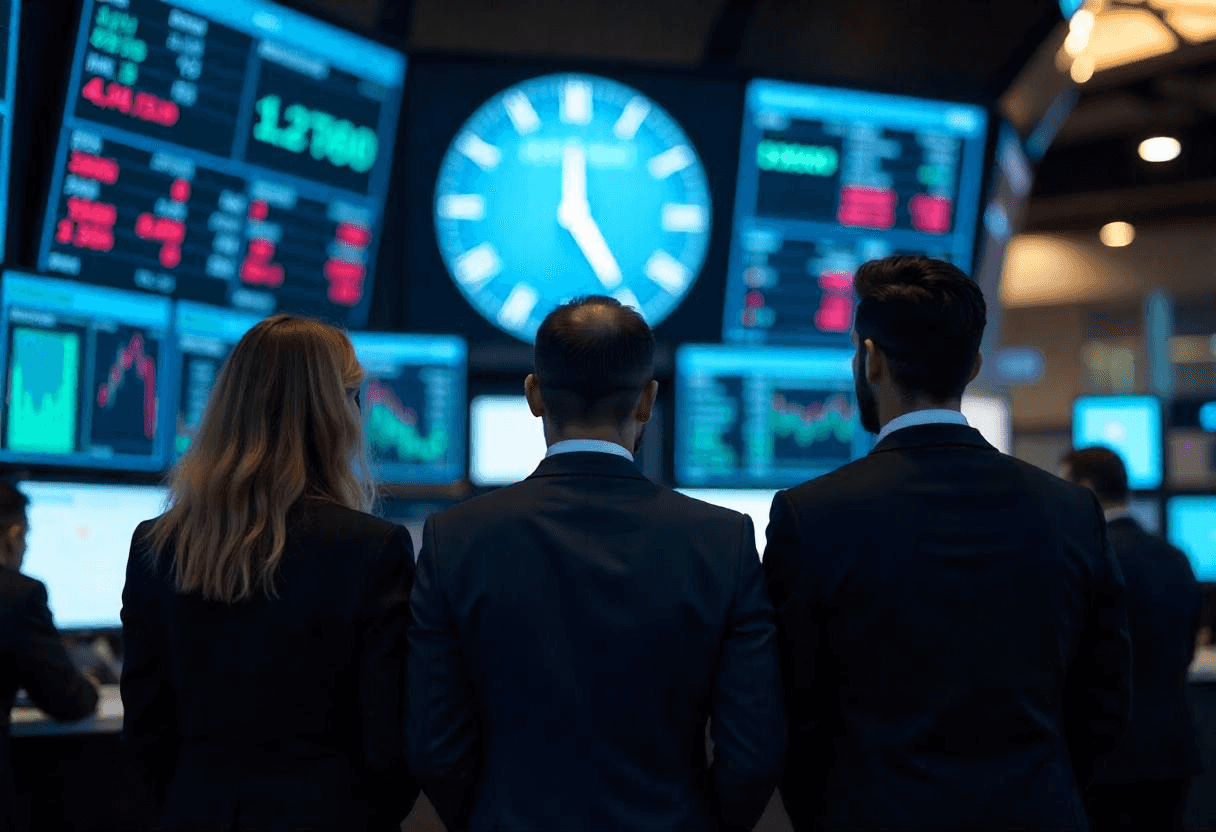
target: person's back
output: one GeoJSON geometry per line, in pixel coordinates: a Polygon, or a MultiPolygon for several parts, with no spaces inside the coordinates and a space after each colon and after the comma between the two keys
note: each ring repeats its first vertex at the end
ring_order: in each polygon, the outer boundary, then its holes
{"type": "Polygon", "coordinates": [[[797,829],[862,830],[1086,830],[1079,785],[1088,779],[1097,758],[1117,740],[1125,718],[1128,656],[1118,569],[1106,548],[1103,519],[1095,498],[1082,489],[997,452],[956,411],[963,387],[976,370],[984,307],[978,289],[952,267],[917,257],[871,263],[859,272],[857,387],[865,427],[882,435],[872,454],[820,479],[776,495],[764,565],[782,634],[787,703],[794,732],[781,794],[797,829]],[[930,360],[917,361],[918,344],[927,341],[930,360]]]}
{"type": "Polygon", "coordinates": [[[1131,716],[1125,736],[1116,749],[1101,764],[1086,799],[1095,831],[1127,829],[1180,830],[1191,778],[1202,770],[1195,729],[1187,702],[1187,676],[1196,648],[1203,606],[1202,592],[1185,553],[1142,528],[1128,510],[1129,494],[1126,469],[1121,459],[1111,449],[1095,447],[1072,452],[1062,460],[1069,479],[1092,489],[1102,504],[1108,521],[1108,533],[1126,582],[1129,632],[1132,644],[1132,695],[1131,716]]]}
{"type": "MultiPolygon", "coordinates": [[[[775,784],[784,741],[772,610],[765,595],[750,519],[685,497],[648,481],[628,457],[637,436],[566,441],[554,435],[560,391],[542,387],[555,373],[542,361],[547,345],[544,326],[537,343],[537,376],[529,378],[529,397],[538,416],[543,414],[551,452],[529,479],[431,517],[425,529],[414,594],[410,654],[410,750],[414,771],[450,828],[530,830],[702,830],[751,825],[762,811],[775,784]],[[711,716],[715,755],[712,770],[706,760],[706,719],[711,716]]],[[[646,421],[653,396],[648,360],[626,406],[641,399],[646,421]]]]}
{"type": "Polygon", "coordinates": [[[341,333],[313,322],[284,318],[259,323],[226,364],[194,445],[174,473],[175,502],[164,516],[141,525],[134,535],[123,596],[125,737],[163,804],[160,828],[186,830],[349,830],[397,828],[415,795],[404,761],[404,669],[413,548],[406,530],[357,510],[364,493],[349,463],[358,437],[358,367],[341,333]],[[278,446],[264,454],[234,452],[258,446],[250,440],[274,417],[278,446]],[[261,550],[234,545],[255,537],[260,525],[269,539],[261,550]],[[307,462],[287,464],[296,453],[307,462]]]}

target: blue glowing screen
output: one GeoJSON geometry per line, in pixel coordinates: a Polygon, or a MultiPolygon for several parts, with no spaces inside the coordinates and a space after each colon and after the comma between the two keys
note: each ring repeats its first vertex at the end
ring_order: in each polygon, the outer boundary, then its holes
{"type": "Polygon", "coordinates": [[[1198,579],[1203,582],[1216,582],[1216,496],[1176,496],[1167,501],[1166,510],[1168,536],[1171,542],[1187,554],[1198,579]]]}
{"type": "Polygon", "coordinates": [[[1078,449],[1093,446],[1105,446],[1119,454],[1127,468],[1130,487],[1135,490],[1152,490],[1161,487],[1163,479],[1163,415],[1161,401],[1150,396],[1081,397],[1073,405],[1073,445],[1078,449]]]}
{"type": "Polygon", "coordinates": [[[10,170],[12,151],[13,113],[16,89],[16,69],[18,52],[21,5],[19,0],[0,0],[0,260],[6,259],[5,244],[7,233],[7,218],[10,170]]]}
{"type": "Polygon", "coordinates": [[[865,453],[871,445],[870,437],[860,428],[851,364],[854,351],[842,348],[749,348],[722,346],[684,345],[676,355],[675,473],[678,485],[692,487],[784,488],[823,474],[865,453]]]}
{"type": "Polygon", "coordinates": [[[723,327],[724,341],[742,344],[847,344],[854,308],[853,274],[864,261],[901,253],[918,253],[943,258],[970,272],[978,218],[988,117],[983,107],[757,79],[747,89],[723,327]]]}
{"type": "Polygon", "coordinates": [[[38,261],[40,270],[112,287],[143,290],[263,315],[276,311],[306,312],[357,328],[366,322],[406,61],[399,52],[266,0],[221,3],[210,0],[84,0],[38,261]]]}

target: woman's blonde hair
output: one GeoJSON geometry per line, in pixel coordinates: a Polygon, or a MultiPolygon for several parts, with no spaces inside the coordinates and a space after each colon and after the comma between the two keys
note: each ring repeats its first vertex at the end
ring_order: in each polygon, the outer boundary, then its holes
{"type": "Polygon", "coordinates": [[[201,594],[206,599],[232,603],[252,598],[256,590],[274,598],[276,573],[285,551],[288,511],[302,498],[311,497],[366,511],[373,497],[363,450],[361,422],[354,399],[364,377],[350,340],[342,331],[316,320],[278,314],[260,322],[244,335],[222,368],[191,446],[169,475],[173,504],[153,525],[150,536],[152,557],[174,556],[177,591],[201,594]]]}

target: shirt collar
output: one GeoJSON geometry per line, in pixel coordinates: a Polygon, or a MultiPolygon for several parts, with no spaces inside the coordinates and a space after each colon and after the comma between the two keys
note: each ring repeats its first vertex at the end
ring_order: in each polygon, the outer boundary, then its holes
{"type": "Polygon", "coordinates": [[[907,428],[938,424],[969,426],[968,420],[959,411],[946,409],[926,409],[907,413],[888,422],[881,430],[878,436],[879,443],[892,433],[907,428]]]}
{"type": "Polygon", "coordinates": [[[601,440],[581,439],[562,440],[548,447],[546,454],[546,458],[560,454],[585,452],[602,453],[612,454],[633,461],[635,457],[629,450],[622,446],[612,442],[601,440]]]}
{"type": "Polygon", "coordinates": [[[1104,512],[1105,519],[1108,524],[1114,522],[1122,520],[1135,520],[1134,516],[1128,507],[1111,509],[1104,512]]]}

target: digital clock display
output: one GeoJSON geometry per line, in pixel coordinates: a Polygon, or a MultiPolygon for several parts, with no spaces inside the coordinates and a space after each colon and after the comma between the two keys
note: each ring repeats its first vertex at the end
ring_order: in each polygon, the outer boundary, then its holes
{"type": "Polygon", "coordinates": [[[198,0],[85,0],[39,259],[42,271],[118,288],[134,288],[264,315],[278,310],[314,314],[354,327],[365,323],[406,61],[401,53],[271,2],[215,3],[198,0]]]}

